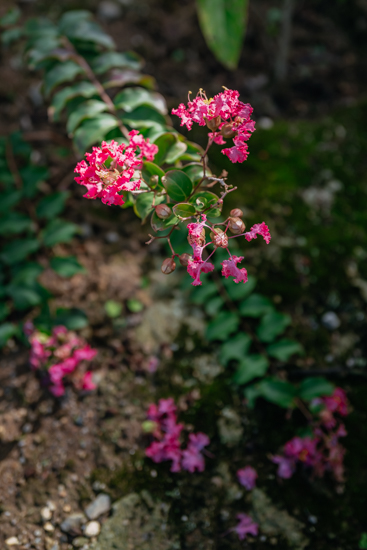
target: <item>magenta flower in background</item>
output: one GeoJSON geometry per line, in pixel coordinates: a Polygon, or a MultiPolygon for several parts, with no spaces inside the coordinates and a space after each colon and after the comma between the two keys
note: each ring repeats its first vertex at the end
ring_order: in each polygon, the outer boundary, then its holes
{"type": "Polygon", "coordinates": [[[231,530],[236,532],[240,540],[244,540],[247,536],[249,534],[256,536],[258,535],[258,524],[254,522],[252,518],[246,514],[240,513],[236,515],[236,519],[240,522],[231,530]]]}
{"type": "Polygon", "coordinates": [[[240,484],[244,486],[248,491],[252,490],[255,486],[258,475],[255,469],[250,466],[246,466],[246,467],[237,471],[237,477],[239,481],[240,484]]]}

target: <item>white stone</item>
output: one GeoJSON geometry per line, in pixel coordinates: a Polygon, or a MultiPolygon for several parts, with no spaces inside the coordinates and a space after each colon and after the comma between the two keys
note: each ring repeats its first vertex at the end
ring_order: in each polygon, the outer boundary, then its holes
{"type": "Polygon", "coordinates": [[[53,532],[55,528],[52,524],[53,523],[47,522],[44,525],[44,530],[48,532],[53,532]]]}
{"type": "Polygon", "coordinates": [[[89,537],[93,537],[97,536],[100,532],[100,526],[99,522],[95,521],[91,521],[87,523],[85,529],[85,536],[89,537]]]}
{"type": "Polygon", "coordinates": [[[9,546],[15,546],[20,545],[20,543],[17,537],[13,536],[14,537],[10,537],[4,542],[9,546]]]}
{"type": "Polygon", "coordinates": [[[45,507],[41,509],[41,516],[43,521],[48,521],[50,520],[52,516],[52,511],[47,507],[45,507]]]}

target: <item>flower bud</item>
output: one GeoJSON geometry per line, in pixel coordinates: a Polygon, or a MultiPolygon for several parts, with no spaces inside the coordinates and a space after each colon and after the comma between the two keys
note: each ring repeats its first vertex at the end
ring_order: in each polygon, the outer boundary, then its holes
{"type": "Polygon", "coordinates": [[[206,124],[208,128],[212,131],[216,131],[221,122],[221,117],[219,116],[210,120],[206,119],[206,124]]]}
{"type": "Polygon", "coordinates": [[[213,228],[213,230],[210,234],[210,236],[215,246],[218,247],[227,248],[228,246],[228,238],[227,236],[222,229],[218,228],[213,228]]]}
{"type": "Polygon", "coordinates": [[[191,259],[191,256],[189,254],[185,253],[184,253],[179,256],[179,260],[180,264],[184,267],[187,267],[190,259],[191,259]]]}
{"type": "Polygon", "coordinates": [[[243,212],[239,208],[235,208],[230,211],[230,215],[231,217],[242,218],[243,216],[243,212]]]}
{"type": "Polygon", "coordinates": [[[170,207],[168,205],[164,204],[160,204],[156,206],[155,207],[155,211],[157,215],[160,219],[167,219],[172,215],[172,211],[170,207]]]}
{"type": "Polygon", "coordinates": [[[174,262],[173,258],[168,258],[163,261],[161,268],[162,273],[166,274],[170,274],[171,273],[175,270],[176,266],[175,262],[174,262]]]}
{"type": "Polygon", "coordinates": [[[241,218],[237,217],[230,217],[229,219],[229,223],[228,227],[230,232],[236,235],[238,235],[244,232],[245,230],[245,225],[241,218]]]}
{"type": "Polygon", "coordinates": [[[234,137],[236,134],[236,132],[232,130],[233,124],[231,123],[225,123],[222,127],[220,131],[221,135],[226,139],[234,137]]]}

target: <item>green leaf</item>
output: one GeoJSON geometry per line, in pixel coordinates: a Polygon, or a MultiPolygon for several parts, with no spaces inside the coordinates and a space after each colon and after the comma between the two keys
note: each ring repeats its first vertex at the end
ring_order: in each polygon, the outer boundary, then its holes
{"type": "Polygon", "coordinates": [[[167,219],[163,220],[158,217],[155,211],[153,211],[151,219],[151,226],[153,230],[157,232],[166,230],[167,229],[179,222],[178,218],[174,215],[172,215],[167,219]]]}
{"type": "Polygon", "coordinates": [[[0,325],[0,347],[1,347],[5,346],[9,339],[14,336],[18,334],[19,329],[18,328],[15,324],[11,323],[4,323],[0,325]]]}
{"type": "Polygon", "coordinates": [[[262,342],[269,343],[273,341],[277,336],[284,332],[286,328],[291,322],[291,318],[288,314],[284,314],[273,311],[266,314],[262,319],[257,329],[257,335],[262,342]]]}
{"type": "Polygon", "coordinates": [[[15,27],[4,30],[1,34],[1,43],[6,46],[8,46],[14,42],[18,41],[23,35],[23,28],[21,27],[15,27]]]}
{"type": "Polygon", "coordinates": [[[221,362],[226,366],[230,360],[236,360],[240,361],[244,359],[247,355],[252,341],[250,336],[246,333],[242,332],[230,339],[221,346],[220,353],[219,357],[221,362]]]}
{"type": "Polygon", "coordinates": [[[69,82],[75,79],[80,74],[84,73],[84,69],[74,61],[69,60],[62,63],[57,63],[54,67],[45,73],[44,80],[44,89],[46,97],[49,96],[52,90],[59,85],[65,82],[69,82]]]}
{"type": "Polygon", "coordinates": [[[48,110],[48,114],[54,121],[58,121],[60,117],[61,111],[65,108],[67,103],[74,98],[80,96],[85,98],[89,98],[95,95],[98,95],[98,90],[92,83],[83,81],[71,86],[66,87],[55,94],[53,98],[50,106],[48,110]]]}
{"type": "Polygon", "coordinates": [[[76,308],[68,309],[64,308],[60,308],[56,310],[56,315],[53,321],[53,325],[62,325],[66,326],[70,330],[76,330],[84,328],[88,325],[88,320],[85,313],[81,310],[76,308]]]}
{"type": "MultiPolygon", "coordinates": [[[[216,204],[219,199],[219,197],[213,193],[208,191],[201,191],[194,194],[189,200],[190,203],[194,205],[198,211],[202,211],[207,209],[207,208],[216,204]]],[[[219,217],[221,214],[222,205],[218,205],[212,208],[211,208],[205,212],[208,217],[219,217]]]]}
{"type": "MultiPolygon", "coordinates": [[[[181,160],[184,161],[200,162],[201,158],[204,153],[204,152],[203,148],[199,145],[195,143],[188,141],[186,141],[187,149],[185,153],[181,156],[181,160]]],[[[210,173],[209,171],[208,174],[210,173]]]]}
{"type": "Polygon", "coordinates": [[[159,93],[150,91],[140,87],[131,87],[125,89],[118,93],[114,99],[114,103],[116,107],[124,110],[125,112],[130,113],[139,106],[146,105],[155,109],[163,115],[167,114],[167,106],[164,97],[159,93]]]}
{"type": "Polygon", "coordinates": [[[209,282],[205,285],[194,287],[195,288],[190,287],[191,295],[191,302],[195,304],[205,304],[209,298],[218,293],[216,285],[213,283],[209,282]]]}
{"type": "Polygon", "coordinates": [[[66,127],[67,131],[69,135],[73,135],[75,131],[82,121],[93,118],[97,115],[107,110],[107,106],[105,102],[93,99],[92,99],[83,103],[74,110],[72,112],[68,119],[66,127]]]}
{"type": "Polygon", "coordinates": [[[282,381],[278,379],[266,379],[261,382],[256,386],[260,396],[270,402],[285,408],[288,408],[294,406],[294,399],[297,395],[297,391],[295,387],[291,384],[285,381],[282,381]]]}
{"type": "MultiPolygon", "coordinates": [[[[96,75],[103,74],[109,70],[113,68],[129,68],[135,70],[141,69],[143,62],[142,58],[134,52],[106,52],[94,58],[91,63],[91,67],[96,75]]],[[[117,98],[119,94],[115,97],[115,103],[117,98]]]]}
{"type": "Polygon", "coordinates": [[[25,262],[21,264],[12,268],[11,277],[12,284],[20,286],[22,285],[29,286],[33,286],[37,279],[44,269],[39,263],[35,262],[25,262]]]}
{"type": "Polygon", "coordinates": [[[95,143],[99,143],[104,140],[108,132],[118,126],[118,120],[113,115],[107,114],[101,114],[95,116],[93,119],[84,121],[80,127],[76,131],[74,135],[74,141],[79,152],[83,155],[88,148],[95,143]]]}
{"type": "Polygon", "coordinates": [[[80,264],[75,256],[70,256],[68,257],[55,257],[50,260],[50,264],[52,269],[59,275],[63,277],[68,278],[73,276],[78,273],[85,273],[86,271],[84,267],[80,264]]]}
{"type": "MultiPolygon", "coordinates": [[[[152,205],[153,197],[153,193],[142,193],[144,194],[139,194],[136,198],[134,206],[134,211],[137,216],[143,220],[145,220],[147,216],[151,213],[153,209],[152,205]]],[[[164,197],[157,197],[156,205],[164,201],[164,197]]]]}
{"type": "MultiPolygon", "coordinates": [[[[189,164],[185,165],[182,169],[189,177],[194,184],[198,183],[203,177],[203,167],[201,163],[194,162],[189,164]]],[[[210,176],[211,175],[211,171],[207,168],[206,172],[206,176],[210,176]]]]}
{"type": "Polygon", "coordinates": [[[10,310],[8,306],[3,302],[0,302],[0,321],[2,321],[7,317],[10,312],[10,310]]]}
{"type": "Polygon", "coordinates": [[[113,300],[108,300],[104,305],[105,310],[107,315],[111,318],[115,318],[120,316],[122,311],[122,304],[113,300]]]}
{"type": "Polygon", "coordinates": [[[30,238],[23,239],[18,239],[8,243],[2,248],[0,255],[0,259],[5,263],[9,265],[14,264],[23,260],[30,254],[36,252],[39,248],[40,244],[38,240],[30,238]]]}
{"type": "Polygon", "coordinates": [[[271,301],[267,298],[259,294],[254,293],[250,296],[244,301],[240,304],[239,308],[241,315],[249,317],[259,317],[273,310],[274,307],[271,301]]]}
{"type": "Polygon", "coordinates": [[[240,364],[236,372],[233,377],[233,382],[239,385],[245,384],[254,379],[258,377],[264,376],[269,366],[269,362],[267,358],[260,354],[254,354],[243,358],[240,362],[240,364]]]}
{"type": "Polygon", "coordinates": [[[77,226],[72,223],[59,218],[57,218],[49,222],[41,234],[45,246],[50,247],[62,242],[67,242],[71,240],[77,230],[77,226]]]}
{"type": "Polygon", "coordinates": [[[2,216],[0,220],[0,235],[10,235],[20,233],[27,230],[31,229],[32,225],[32,220],[27,216],[23,214],[16,212],[10,212],[2,216]]]}
{"type": "Polygon", "coordinates": [[[16,24],[21,14],[21,10],[17,7],[13,7],[13,8],[8,9],[6,13],[0,18],[0,26],[12,26],[16,24]]]}
{"type": "Polygon", "coordinates": [[[363,532],[361,535],[361,537],[359,543],[359,549],[362,550],[366,550],[367,548],[367,532],[363,532]]]}
{"type": "Polygon", "coordinates": [[[72,41],[91,42],[108,49],[113,49],[115,46],[113,39],[107,34],[101,28],[93,19],[93,15],[87,10],[73,10],[67,12],[62,15],[59,21],[59,29],[61,34],[65,34],[72,41]]]}
{"type": "Polygon", "coordinates": [[[42,295],[39,291],[39,285],[32,288],[25,286],[12,285],[7,286],[7,294],[13,299],[14,305],[17,310],[22,310],[30,308],[35,306],[41,303],[43,299],[42,295]]]}
{"type": "Polygon", "coordinates": [[[238,329],[239,322],[239,318],[235,313],[231,312],[221,312],[216,319],[208,323],[206,331],[206,339],[210,341],[217,340],[225,341],[230,335],[238,329]]]}
{"type": "Polygon", "coordinates": [[[267,347],[267,353],[272,357],[274,357],[280,361],[287,361],[292,355],[297,354],[302,354],[304,350],[303,349],[302,345],[295,341],[287,339],[282,339],[267,347]]]}
{"type": "Polygon", "coordinates": [[[311,400],[315,398],[332,394],[334,390],[334,385],[328,381],[324,378],[320,377],[310,377],[303,380],[299,387],[298,394],[299,397],[307,401],[311,400]]]}
{"type": "Polygon", "coordinates": [[[158,165],[163,165],[168,152],[172,146],[176,143],[177,139],[175,135],[171,133],[164,133],[157,138],[154,142],[158,147],[158,152],[155,156],[155,163],[158,165]]]}
{"type": "Polygon", "coordinates": [[[223,283],[225,287],[227,292],[232,300],[236,301],[240,300],[249,296],[255,287],[257,282],[255,277],[248,275],[248,281],[244,284],[233,284],[233,279],[224,279],[223,283]]]}
{"type": "Polygon", "coordinates": [[[49,172],[47,168],[42,166],[29,165],[25,167],[20,169],[20,173],[23,183],[23,195],[28,198],[33,198],[37,194],[38,188],[39,183],[46,180],[49,176],[49,172]]]}
{"type": "Polygon", "coordinates": [[[165,127],[166,123],[165,117],[155,109],[149,106],[142,105],[129,112],[123,114],[121,118],[124,124],[128,125],[132,128],[140,128],[142,127],[147,128],[153,126],[165,127]]]}
{"type": "Polygon", "coordinates": [[[187,200],[193,189],[192,183],[190,179],[184,172],[177,170],[171,170],[173,171],[168,171],[162,179],[162,182],[170,198],[175,201],[179,202],[183,202],[187,200]]]}
{"type": "Polygon", "coordinates": [[[179,159],[180,159],[185,152],[187,148],[187,144],[183,141],[177,140],[175,144],[174,143],[170,149],[169,149],[165,158],[165,162],[168,164],[173,164],[179,159]]]}
{"type": "Polygon", "coordinates": [[[130,311],[134,313],[137,313],[143,310],[144,308],[144,306],[142,302],[137,299],[132,298],[132,299],[127,300],[127,306],[130,311]]]}
{"type": "Polygon", "coordinates": [[[156,164],[151,162],[146,161],[143,163],[142,176],[144,181],[152,187],[158,186],[158,187],[163,189],[163,185],[161,179],[166,173],[156,164]],[[158,176],[158,181],[159,182],[155,183],[155,178],[152,179],[153,176],[158,176]]]}
{"type": "Polygon", "coordinates": [[[196,210],[194,206],[190,204],[184,203],[179,203],[173,206],[173,210],[176,215],[177,216],[185,219],[195,215],[196,214],[196,210]]]}
{"type": "Polygon", "coordinates": [[[39,218],[44,218],[49,219],[53,218],[62,212],[64,208],[66,200],[70,194],[69,192],[66,191],[62,192],[57,192],[50,195],[46,196],[39,201],[36,207],[36,213],[39,218]]]}
{"type": "Polygon", "coordinates": [[[205,306],[205,312],[206,312],[208,316],[213,317],[217,316],[220,310],[224,304],[225,303],[222,297],[220,296],[216,296],[205,303],[204,308],[205,306]]]}
{"type": "Polygon", "coordinates": [[[233,70],[237,67],[242,47],[246,25],[248,0],[197,0],[198,17],[201,28],[207,43],[217,59],[227,68],[233,70]]]}
{"type": "Polygon", "coordinates": [[[134,84],[142,86],[149,89],[154,89],[156,84],[155,78],[150,75],[146,75],[131,69],[116,69],[111,71],[111,76],[107,80],[103,82],[103,87],[106,89],[113,87],[113,88],[117,87],[122,88],[129,84],[134,84]]]}

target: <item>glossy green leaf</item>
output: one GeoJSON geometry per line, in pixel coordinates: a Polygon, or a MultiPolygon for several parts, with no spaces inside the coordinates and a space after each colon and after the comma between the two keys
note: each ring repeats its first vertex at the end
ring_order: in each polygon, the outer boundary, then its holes
{"type": "Polygon", "coordinates": [[[267,343],[271,343],[277,336],[284,332],[286,328],[291,322],[291,318],[288,314],[284,314],[274,311],[272,311],[264,315],[257,329],[257,335],[259,339],[263,342],[267,343]]]}
{"type": "Polygon", "coordinates": [[[197,211],[201,211],[205,210],[205,213],[208,217],[219,217],[221,214],[222,205],[218,205],[213,207],[217,202],[219,197],[213,193],[208,191],[199,191],[192,196],[189,200],[189,202],[196,206],[197,211]],[[211,209],[206,210],[208,207],[212,207],[211,209]]]}
{"type": "Polygon", "coordinates": [[[98,114],[93,119],[84,121],[80,127],[76,131],[74,135],[74,141],[79,152],[84,155],[86,150],[93,144],[102,142],[105,138],[108,132],[118,126],[118,121],[113,115],[107,114],[98,114]]]}
{"type": "Polygon", "coordinates": [[[254,354],[243,358],[240,362],[240,364],[236,372],[233,377],[233,383],[240,385],[245,384],[258,377],[264,376],[269,366],[269,362],[267,358],[260,354],[254,354]]]}
{"type": "Polygon", "coordinates": [[[121,88],[127,85],[136,84],[134,85],[139,85],[148,89],[154,89],[156,85],[155,79],[150,75],[142,74],[134,70],[128,69],[115,69],[110,72],[109,78],[103,82],[104,89],[120,87],[121,88]]]}
{"type": "Polygon", "coordinates": [[[165,117],[155,109],[149,106],[145,105],[141,105],[130,112],[124,113],[121,117],[123,123],[133,128],[137,128],[155,126],[165,127],[166,121],[165,117]]]}
{"type": "Polygon", "coordinates": [[[21,264],[13,267],[11,271],[11,280],[13,284],[20,286],[24,285],[27,286],[33,286],[39,276],[44,270],[44,269],[39,263],[35,262],[22,262],[21,264]]]}
{"type": "Polygon", "coordinates": [[[0,324],[0,347],[1,347],[5,346],[9,339],[18,334],[19,330],[17,326],[15,324],[11,323],[2,323],[4,324],[0,324]]]}
{"type": "Polygon", "coordinates": [[[164,97],[159,93],[150,91],[140,87],[129,87],[118,93],[114,99],[114,103],[116,107],[122,109],[126,112],[129,113],[133,111],[138,107],[144,105],[150,106],[163,115],[167,114],[167,106],[164,97]]]}
{"type": "Polygon", "coordinates": [[[151,226],[154,231],[158,232],[163,231],[170,228],[173,224],[174,225],[179,222],[178,218],[174,215],[172,215],[167,219],[163,220],[158,217],[155,211],[153,211],[151,219],[151,226]]]}
{"type": "Polygon", "coordinates": [[[152,187],[158,186],[159,188],[163,189],[163,185],[161,179],[166,173],[156,164],[152,162],[147,161],[143,163],[142,176],[144,181],[152,187]],[[158,175],[158,181],[153,177],[158,175]]]}
{"type": "Polygon", "coordinates": [[[248,0],[197,0],[197,5],[199,21],[204,36],[209,47],[217,59],[227,68],[232,70],[236,68],[239,60],[246,27],[247,11],[248,0]]]}
{"type": "Polygon", "coordinates": [[[182,158],[182,157],[185,152],[187,148],[187,143],[182,141],[178,140],[172,146],[167,153],[166,157],[165,158],[165,162],[168,164],[174,164],[178,159],[182,158]]]}
{"type": "Polygon", "coordinates": [[[192,183],[190,179],[184,172],[177,170],[168,171],[162,179],[162,182],[170,198],[175,201],[179,202],[183,202],[187,200],[193,189],[192,183]]]}
{"type": "Polygon", "coordinates": [[[69,309],[61,308],[56,311],[56,315],[53,321],[54,326],[61,325],[65,326],[70,330],[76,330],[84,328],[88,325],[88,320],[86,314],[82,310],[75,308],[69,309]]]}
{"type": "Polygon", "coordinates": [[[62,212],[64,208],[66,200],[70,193],[66,191],[62,192],[56,192],[50,195],[43,197],[38,203],[36,207],[36,213],[39,218],[44,218],[49,219],[53,218],[62,212]]]}
{"type": "Polygon", "coordinates": [[[194,206],[190,204],[186,203],[179,203],[173,206],[173,211],[176,215],[177,216],[182,218],[185,219],[195,215],[196,214],[196,210],[194,206]]]}
{"type": "Polygon", "coordinates": [[[239,309],[241,315],[249,317],[259,317],[273,310],[274,307],[271,301],[267,298],[259,294],[254,293],[250,296],[244,301],[240,304],[239,309]]]}
{"type": "Polygon", "coordinates": [[[80,74],[84,73],[84,69],[74,61],[70,60],[61,63],[57,63],[54,67],[45,73],[44,80],[44,89],[46,97],[49,96],[53,89],[59,85],[63,83],[72,81],[80,74]]]}
{"type": "Polygon", "coordinates": [[[58,243],[70,241],[73,237],[77,230],[77,226],[73,223],[57,218],[50,221],[41,234],[44,245],[48,247],[51,247],[58,243]]]}
{"type": "Polygon", "coordinates": [[[298,392],[298,396],[302,399],[308,401],[318,397],[330,395],[334,392],[334,385],[328,381],[324,378],[320,377],[309,377],[302,381],[299,388],[298,392]]]}
{"type": "Polygon", "coordinates": [[[107,110],[107,106],[105,102],[93,99],[91,99],[83,103],[74,110],[69,117],[67,123],[66,128],[69,135],[72,135],[81,123],[84,120],[93,118],[97,115],[107,110]]]}
{"type": "Polygon", "coordinates": [[[248,353],[252,340],[250,336],[246,333],[240,332],[242,333],[237,334],[222,345],[220,351],[220,361],[226,366],[230,360],[236,360],[240,361],[244,359],[244,357],[248,355],[248,353]]]}
{"type": "Polygon", "coordinates": [[[68,278],[73,276],[78,273],[85,273],[86,271],[84,267],[80,264],[75,256],[70,256],[68,257],[55,257],[50,260],[50,264],[52,269],[59,275],[63,277],[68,278]]]}
{"type": "Polygon", "coordinates": [[[28,309],[37,305],[41,303],[43,298],[41,293],[39,291],[39,285],[33,287],[21,286],[11,284],[7,290],[7,294],[13,299],[15,309],[20,310],[28,309]]]}
{"type": "Polygon", "coordinates": [[[302,354],[304,350],[303,349],[302,345],[295,341],[287,339],[283,339],[274,343],[267,347],[267,353],[272,357],[274,357],[280,361],[288,361],[292,355],[297,354],[302,354]]]}
{"type": "Polygon", "coordinates": [[[119,317],[121,315],[123,307],[122,304],[113,300],[109,300],[104,304],[104,308],[108,317],[113,318],[119,317]]]}
{"type": "Polygon", "coordinates": [[[10,235],[17,234],[32,228],[32,221],[27,215],[16,212],[10,212],[7,214],[3,214],[0,219],[0,234],[5,236],[10,235]]]}
{"type": "Polygon", "coordinates": [[[61,34],[64,34],[73,41],[90,42],[108,49],[113,49],[115,46],[113,39],[106,33],[102,29],[93,19],[93,15],[86,10],[74,10],[66,12],[62,15],[59,21],[59,29],[61,34]]]}
{"type": "Polygon", "coordinates": [[[21,261],[25,259],[29,255],[35,252],[39,249],[40,244],[37,239],[29,238],[19,239],[10,242],[5,245],[1,250],[0,254],[0,258],[5,264],[11,265],[21,261]]]}
{"type": "Polygon", "coordinates": [[[113,51],[109,52],[106,52],[94,58],[91,63],[91,66],[95,74],[103,74],[109,70],[113,68],[129,68],[134,70],[138,70],[142,67],[143,63],[142,59],[139,55],[134,52],[118,52],[113,51]]]}
{"type": "Polygon", "coordinates": [[[53,98],[50,106],[48,110],[49,116],[53,118],[54,121],[58,121],[60,117],[61,112],[66,106],[69,101],[76,97],[80,96],[85,98],[89,98],[93,96],[98,95],[98,90],[92,83],[83,81],[75,84],[75,85],[66,87],[55,94],[53,98]]]}
{"type": "MultiPolygon", "coordinates": [[[[139,194],[136,198],[134,206],[134,211],[137,216],[143,220],[145,220],[147,216],[151,213],[153,209],[152,205],[153,197],[153,193],[145,193],[143,194],[139,194]]],[[[164,199],[164,197],[157,197],[156,204],[160,204],[164,199]]]]}
{"type": "MultiPolygon", "coordinates": [[[[194,184],[198,183],[203,177],[203,168],[201,163],[190,163],[183,167],[182,169],[189,177],[194,184]]],[[[211,175],[211,173],[207,168],[207,175],[211,175]]]]}
{"type": "Polygon", "coordinates": [[[155,156],[155,163],[158,165],[163,165],[168,152],[171,147],[175,144],[177,139],[175,135],[167,132],[159,136],[154,142],[158,147],[158,152],[155,156]]]}
{"type": "Polygon", "coordinates": [[[239,318],[235,313],[231,312],[221,312],[217,318],[207,324],[206,335],[207,340],[211,341],[216,340],[224,341],[234,332],[238,329],[239,322],[239,318]]]}
{"type": "Polygon", "coordinates": [[[270,402],[282,407],[287,408],[294,406],[294,400],[297,395],[297,391],[295,387],[288,382],[277,379],[265,379],[255,386],[258,393],[258,396],[262,397],[270,402]]]}
{"type": "Polygon", "coordinates": [[[204,153],[204,152],[203,148],[199,145],[195,143],[189,141],[185,141],[185,142],[187,146],[186,152],[181,156],[181,160],[183,161],[200,162],[201,158],[204,153]]]}

